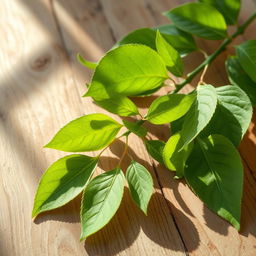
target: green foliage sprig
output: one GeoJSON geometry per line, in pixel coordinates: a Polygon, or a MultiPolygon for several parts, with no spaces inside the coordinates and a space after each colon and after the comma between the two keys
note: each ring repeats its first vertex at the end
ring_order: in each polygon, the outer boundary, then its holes
{"type": "Polygon", "coordinates": [[[184,178],[191,188],[209,208],[228,221],[238,230],[240,229],[240,213],[243,184],[243,168],[237,148],[249,126],[252,115],[252,106],[256,104],[256,40],[250,40],[236,46],[236,56],[230,56],[225,63],[230,84],[216,88],[212,85],[203,83],[203,77],[207,67],[237,36],[241,35],[248,26],[256,17],[256,12],[241,25],[236,24],[240,8],[240,0],[221,1],[201,0],[197,2],[184,4],[164,13],[173,23],[154,28],[144,28],[133,31],[118,42],[114,46],[98,63],[89,62],[78,54],[78,60],[85,66],[95,70],[87,91],[84,96],[93,98],[96,104],[110,112],[122,117],[133,116],[140,117],[136,123],[124,120],[122,124],[104,114],[90,114],[74,120],[63,127],[45,147],[71,152],[84,152],[102,150],[96,157],[74,154],[61,158],[50,166],[42,177],[35,197],[33,218],[42,212],[61,207],[82,192],[81,208],[82,240],[96,232],[108,223],[116,212],[121,202],[126,179],[132,197],[137,206],[146,214],[149,201],[153,192],[153,180],[148,170],[138,162],[132,160],[124,176],[120,163],[128,153],[128,138],[132,132],[142,138],[148,153],[157,161],[176,173],[175,179],[184,178]],[[165,80],[172,79],[169,73],[182,78],[184,71],[182,58],[193,51],[204,51],[197,47],[193,35],[210,40],[223,40],[218,49],[190,73],[186,75],[181,84],[176,84],[172,93],[156,98],[150,106],[146,115],[142,116],[130,97],[140,97],[151,95],[165,85],[165,80]],[[121,137],[126,137],[125,149],[115,169],[92,178],[98,162],[102,154],[116,139],[121,137]],[[155,125],[170,124],[171,132],[166,142],[148,139],[144,122],[149,122],[155,125]],[[188,94],[177,93],[201,71],[203,71],[198,87],[188,94]],[[237,25],[237,31],[229,36],[226,25],[237,25]],[[117,137],[121,127],[126,128],[126,132],[117,137]]]}

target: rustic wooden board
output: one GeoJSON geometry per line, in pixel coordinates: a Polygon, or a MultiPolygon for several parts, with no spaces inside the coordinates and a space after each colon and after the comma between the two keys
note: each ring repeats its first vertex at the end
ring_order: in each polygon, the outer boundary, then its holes
{"type": "MultiPolygon", "coordinates": [[[[42,148],[57,130],[72,119],[85,114],[104,111],[94,105],[90,99],[80,99],[85,90],[84,84],[90,80],[91,72],[81,67],[75,60],[76,53],[80,52],[89,59],[98,60],[113,44],[116,40],[132,29],[166,23],[166,19],[161,16],[161,12],[185,1],[149,0],[73,0],[44,0],[40,1],[26,0],[2,0],[0,4],[1,15],[0,88],[0,150],[1,154],[0,193],[1,202],[0,219],[1,240],[0,245],[0,255],[6,256],[35,255],[195,255],[256,255],[256,194],[255,190],[256,180],[256,159],[255,116],[240,149],[245,164],[245,185],[242,212],[242,230],[239,234],[227,223],[208,210],[184,183],[173,180],[169,171],[153,162],[146,153],[142,142],[133,135],[130,139],[130,154],[150,170],[154,179],[155,193],[149,207],[149,213],[147,217],[140,212],[131,200],[126,189],[122,205],[113,219],[105,228],[84,242],[79,242],[80,227],[79,220],[79,198],[58,210],[43,214],[32,222],[31,215],[34,194],[39,178],[49,164],[64,154],[56,151],[42,148]]],[[[205,79],[218,84],[225,84],[227,81],[223,63],[227,55],[234,51],[229,47],[213,64],[205,79]]],[[[117,141],[105,154],[100,164],[99,172],[113,168],[125,145],[122,141],[117,141]]],[[[240,17],[240,23],[256,8],[256,1],[246,0],[240,17]]],[[[192,54],[186,61],[188,72],[203,59],[199,54],[192,54]]],[[[150,126],[152,130],[151,136],[165,139],[169,136],[167,126],[160,130],[150,126]]],[[[200,43],[210,54],[219,43],[199,40],[200,43]]],[[[255,23],[245,32],[244,39],[255,38],[255,23]]],[[[143,113],[150,100],[138,102],[143,113]]],[[[124,169],[128,164],[128,158],[123,164],[124,169]]],[[[164,88],[160,93],[165,93],[164,88]]]]}

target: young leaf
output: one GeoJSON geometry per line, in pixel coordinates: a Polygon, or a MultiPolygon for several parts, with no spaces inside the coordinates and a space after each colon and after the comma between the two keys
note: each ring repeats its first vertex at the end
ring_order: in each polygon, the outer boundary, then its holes
{"type": "Polygon", "coordinates": [[[246,94],[239,87],[230,85],[228,86],[222,86],[216,89],[217,93],[218,102],[216,110],[212,119],[208,125],[203,132],[202,132],[204,136],[208,136],[211,134],[220,134],[228,138],[234,145],[234,146],[238,146],[243,136],[247,130],[251,120],[252,116],[252,108],[250,100],[246,94]]]}
{"type": "Polygon", "coordinates": [[[180,54],[185,55],[197,49],[195,42],[192,36],[184,31],[180,30],[174,26],[167,24],[169,25],[164,25],[154,28],[143,28],[135,30],[130,33],[123,38],[118,42],[115,44],[114,48],[121,45],[130,44],[142,44],[147,46],[153,49],[154,50],[156,50],[155,42],[156,34],[156,30],[159,30],[166,41],[174,47],[180,54]]]}
{"type": "Polygon", "coordinates": [[[76,154],[70,155],[60,159],[51,165],[46,171],[42,177],[39,184],[35,198],[33,210],[32,217],[34,217],[40,213],[57,208],[64,205],[73,199],[79,194],[80,194],[87,184],[95,169],[97,165],[98,158],[92,157],[76,154]]]}
{"type": "Polygon", "coordinates": [[[89,96],[93,97],[97,100],[111,98],[111,95],[119,94],[125,96],[130,96],[142,93],[148,90],[156,88],[162,85],[162,84],[168,77],[164,62],[160,56],[153,50],[147,46],[136,44],[132,45],[124,45],[114,49],[115,50],[110,51],[102,58],[97,67],[93,76],[91,84],[87,92],[84,96],[89,96]]]}
{"type": "Polygon", "coordinates": [[[99,175],[90,182],[86,188],[83,195],[81,206],[81,212],[80,214],[82,227],[81,236],[80,240],[83,240],[89,236],[93,234],[105,226],[109,222],[116,212],[120,205],[123,196],[124,184],[125,178],[120,168],[118,168],[111,171],[99,175]]]}
{"type": "Polygon", "coordinates": [[[212,135],[207,138],[198,140],[198,143],[195,143],[194,148],[186,164],[185,173],[185,177],[188,183],[199,197],[209,208],[228,221],[238,230],[240,229],[240,211],[242,194],[243,180],[243,168],[239,154],[231,142],[223,136],[219,135],[212,135]]]}
{"type": "Polygon", "coordinates": [[[81,117],[72,121],[62,128],[54,137],[45,147],[51,148],[68,152],[78,152],[93,151],[101,149],[110,144],[114,139],[116,135],[122,126],[122,125],[106,115],[102,114],[89,114],[81,117]]]}
{"type": "Polygon", "coordinates": [[[244,91],[246,92],[250,99],[253,105],[256,105],[256,82],[252,81],[252,80],[243,69],[240,64],[237,57],[233,56],[229,58],[228,58],[226,62],[226,67],[229,77],[230,82],[234,85],[238,86],[239,87],[244,91]]]}
{"type": "Polygon", "coordinates": [[[197,88],[197,94],[196,99],[194,103],[187,114],[185,119],[183,125],[181,132],[181,136],[183,141],[183,143],[180,149],[181,149],[187,145],[204,129],[211,119],[215,111],[217,103],[217,96],[216,89],[211,85],[199,85],[197,88]]]}
{"type": "Polygon", "coordinates": [[[194,94],[187,95],[181,94],[170,94],[172,95],[167,95],[158,97],[157,99],[153,101],[149,108],[146,118],[148,121],[154,124],[162,124],[169,123],[173,121],[178,119],[187,113],[195,99],[196,95],[194,94]]]}
{"type": "Polygon", "coordinates": [[[127,170],[126,174],[126,178],[128,182],[130,192],[133,199],[140,209],[146,214],[147,214],[147,207],[153,192],[153,181],[151,175],[145,167],[138,163],[134,161],[132,161],[127,170]]]}
{"type": "Polygon", "coordinates": [[[249,40],[244,43],[236,47],[236,51],[238,58],[239,61],[244,70],[250,77],[255,83],[256,81],[256,40],[249,40]]]}
{"type": "Polygon", "coordinates": [[[139,114],[139,112],[135,104],[127,97],[118,95],[114,98],[111,98],[99,101],[94,100],[96,104],[101,107],[112,113],[116,114],[120,116],[130,116],[139,114]]]}
{"type": "Polygon", "coordinates": [[[172,20],[174,24],[180,29],[185,31],[196,35],[200,37],[212,40],[217,40],[224,39],[227,35],[226,29],[227,29],[225,21],[222,15],[213,7],[209,5],[201,3],[187,3],[173,9],[163,14],[172,20]]]}
{"type": "Polygon", "coordinates": [[[183,177],[184,169],[186,161],[190,154],[193,147],[193,143],[188,144],[187,146],[183,148],[179,153],[179,149],[182,145],[182,138],[180,133],[175,133],[177,134],[172,135],[166,143],[162,153],[165,166],[169,169],[171,170],[175,170],[177,171],[177,175],[179,178],[183,177]]]}
{"type": "Polygon", "coordinates": [[[84,66],[90,69],[95,69],[97,67],[97,63],[88,61],[85,59],[78,53],[77,56],[77,60],[84,66]]]}
{"type": "Polygon", "coordinates": [[[212,5],[214,7],[223,15],[225,19],[227,24],[232,25],[236,23],[237,23],[237,21],[241,5],[241,1],[239,0],[198,0],[201,2],[212,5]]]}
{"type": "Polygon", "coordinates": [[[151,157],[157,161],[162,164],[164,164],[163,157],[162,159],[162,154],[165,144],[163,141],[159,140],[147,140],[146,139],[145,144],[147,151],[151,157]]]}
{"type": "Polygon", "coordinates": [[[133,122],[130,122],[126,120],[123,120],[123,123],[128,130],[140,137],[145,137],[147,133],[147,130],[143,127],[137,123],[133,122]]]}
{"type": "Polygon", "coordinates": [[[153,28],[155,30],[159,30],[161,34],[167,42],[173,46],[182,56],[184,56],[189,53],[195,51],[197,48],[195,41],[191,34],[188,33],[179,29],[175,26],[171,24],[166,24],[168,25],[163,25],[153,28]]]}
{"type": "Polygon", "coordinates": [[[156,38],[156,45],[157,51],[159,54],[163,59],[169,71],[176,76],[181,77],[183,74],[183,64],[181,58],[179,54],[172,46],[172,45],[167,42],[160,33],[161,32],[157,31],[156,38]]]}

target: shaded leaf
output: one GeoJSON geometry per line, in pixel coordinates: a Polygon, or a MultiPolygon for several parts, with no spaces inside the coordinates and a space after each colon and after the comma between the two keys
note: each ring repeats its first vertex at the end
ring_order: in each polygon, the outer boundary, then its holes
{"type": "Polygon", "coordinates": [[[110,144],[114,139],[116,135],[122,126],[122,125],[117,122],[113,119],[103,114],[89,114],[81,117],[72,121],[62,128],[59,131],[49,143],[45,147],[56,149],[68,152],[81,152],[98,150],[110,144]]]}
{"type": "Polygon", "coordinates": [[[145,144],[147,151],[151,157],[157,161],[162,164],[164,164],[164,162],[162,156],[163,149],[166,143],[160,140],[147,140],[146,139],[145,144]]]}
{"type": "Polygon", "coordinates": [[[130,122],[126,120],[123,120],[123,123],[128,130],[140,137],[145,137],[147,133],[147,130],[143,127],[137,123],[135,122],[130,122]]]}
{"type": "Polygon", "coordinates": [[[153,191],[153,181],[151,175],[146,168],[142,165],[134,161],[133,160],[127,169],[126,176],[126,178],[128,182],[130,192],[133,199],[140,209],[146,214],[147,214],[147,212],[148,204],[152,195],[153,191]]]}
{"type": "Polygon", "coordinates": [[[188,183],[199,197],[209,208],[228,221],[238,230],[240,229],[240,213],[243,184],[243,168],[239,154],[231,142],[223,136],[219,135],[212,135],[207,138],[198,140],[198,143],[196,143],[188,160],[185,170],[185,177],[188,183]]]}
{"type": "Polygon", "coordinates": [[[42,177],[39,184],[35,198],[34,202],[34,206],[32,214],[32,217],[34,217],[40,213],[46,211],[50,210],[55,209],[64,205],[73,199],[79,194],[80,194],[87,184],[95,169],[97,165],[98,158],[92,157],[76,154],[61,158],[50,166],[46,171],[42,177]]]}
{"type": "Polygon", "coordinates": [[[111,171],[99,175],[90,182],[86,188],[83,195],[81,206],[81,213],[80,213],[82,228],[80,240],[83,240],[89,236],[93,234],[105,226],[109,222],[116,212],[120,205],[122,199],[124,187],[124,183],[125,179],[121,169],[118,168],[111,171]]]}
{"type": "Polygon", "coordinates": [[[164,15],[171,19],[176,26],[180,29],[192,34],[194,34],[200,37],[212,40],[216,40],[223,39],[227,36],[226,28],[226,24],[224,19],[222,15],[213,7],[207,4],[201,3],[187,3],[172,9],[169,11],[164,13],[164,15]]]}

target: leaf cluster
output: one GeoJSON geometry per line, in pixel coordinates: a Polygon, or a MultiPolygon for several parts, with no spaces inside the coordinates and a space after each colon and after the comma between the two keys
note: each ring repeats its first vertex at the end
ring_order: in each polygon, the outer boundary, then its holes
{"type": "Polygon", "coordinates": [[[62,128],[45,147],[73,153],[102,150],[95,157],[79,154],[72,154],[58,160],[50,166],[42,177],[35,197],[33,218],[42,212],[61,207],[82,192],[81,211],[81,239],[88,237],[106,225],[117,211],[122,199],[124,187],[127,182],[131,196],[138,207],[146,214],[148,206],[153,190],[153,182],[150,172],[138,162],[131,160],[125,175],[121,167],[122,159],[128,154],[128,137],[132,133],[142,139],[150,156],[170,170],[176,172],[175,179],[184,178],[190,187],[209,208],[231,223],[236,229],[240,230],[240,214],[243,185],[243,167],[237,148],[248,128],[252,115],[252,108],[256,103],[256,40],[250,40],[236,46],[236,56],[229,56],[226,62],[226,70],[231,84],[214,86],[203,82],[203,76],[201,82],[193,91],[187,94],[178,93],[180,89],[191,81],[193,77],[188,73],[184,79],[184,70],[183,57],[194,51],[202,51],[196,44],[195,37],[211,40],[224,40],[222,45],[193,72],[193,76],[209,65],[231,40],[243,32],[246,27],[255,18],[255,14],[232,35],[228,35],[227,25],[236,25],[240,7],[240,0],[202,0],[182,5],[163,13],[173,23],[153,28],[141,28],[130,33],[117,42],[102,58],[98,63],[91,62],[78,55],[78,60],[88,68],[95,70],[84,97],[91,97],[95,103],[107,111],[121,117],[135,116],[138,122],[132,122],[125,120],[121,123],[106,115],[98,113],[86,115],[72,121],[62,128]],[[95,171],[102,153],[106,149],[120,137],[126,137],[126,145],[119,163],[114,169],[95,176],[95,171]],[[182,84],[173,84],[177,87],[172,93],[158,97],[151,103],[145,116],[141,115],[137,106],[133,101],[133,97],[144,97],[154,93],[166,84],[167,79],[173,80],[173,76],[183,78],[182,84]],[[156,125],[170,125],[170,136],[164,141],[150,139],[147,129],[143,125],[144,121],[156,125]],[[121,129],[126,131],[119,135],[121,129]]]}

